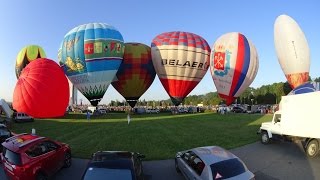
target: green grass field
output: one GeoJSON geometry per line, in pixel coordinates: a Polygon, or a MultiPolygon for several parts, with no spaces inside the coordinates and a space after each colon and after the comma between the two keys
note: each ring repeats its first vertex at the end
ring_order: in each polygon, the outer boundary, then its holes
{"type": "Polygon", "coordinates": [[[131,122],[129,126],[127,123],[126,113],[115,113],[97,117],[93,117],[87,122],[85,114],[71,114],[59,119],[43,119],[30,123],[12,124],[12,130],[17,133],[25,132],[30,133],[32,128],[35,128],[38,135],[49,137],[56,140],[67,143],[71,146],[73,157],[84,158],[90,158],[91,154],[99,150],[120,150],[137,151],[146,155],[146,160],[154,160],[174,158],[175,152],[201,146],[218,145],[223,147],[229,149],[245,145],[259,140],[259,136],[256,133],[262,122],[269,121],[272,117],[268,115],[231,114],[225,115],[221,115],[213,113],[188,114],[174,115],[164,113],[147,115],[131,115],[131,122]]]}

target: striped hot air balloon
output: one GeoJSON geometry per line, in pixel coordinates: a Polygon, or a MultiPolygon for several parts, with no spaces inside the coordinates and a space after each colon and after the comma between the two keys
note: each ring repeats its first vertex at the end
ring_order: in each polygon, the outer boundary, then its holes
{"type": "Polygon", "coordinates": [[[211,74],[220,97],[226,100],[226,104],[229,105],[233,102],[235,98],[240,96],[243,91],[252,83],[257,73],[258,69],[258,57],[256,49],[252,43],[243,35],[239,33],[234,32],[232,33],[228,33],[223,35],[217,39],[213,46],[211,54],[210,63],[211,74]]]}
{"type": "Polygon", "coordinates": [[[138,43],[125,43],[125,49],[124,54],[123,61],[116,75],[117,81],[112,82],[113,87],[123,96],[132,108],[134,107],[140,97],[144,94],[154,81],[156,73],[154,67],[152,63],[151,55],[151,51],[150,47],[144,44],[138,43]]]}
{"type": "Polygon", "coordinates": [[[192,33],[175,31],[176,32],[169,32],[163,33],[155,37],[152,42],[151,48],[152,60],[157,74],[163,86],[169,95],[172,101],[176,106],[180,104],[183,100],[197,85],[202,79],[209,67],[209,62],[210,48],[206,40],[201,37],[197,35],[192,33]]]}
{"type": "Polygon", "coordinates": [[[119,31],[112,26],[102,23],[91,23],[87,24],[81,25],[73,29],[65,35],[64,39],[58,53],[59,62],[65,73],[74,86],[87,98],[93,106],[97,105],[103,97],[108,87],[113,80],[123,59],[124,47],[124,43],[123,38],[119,31]]]}

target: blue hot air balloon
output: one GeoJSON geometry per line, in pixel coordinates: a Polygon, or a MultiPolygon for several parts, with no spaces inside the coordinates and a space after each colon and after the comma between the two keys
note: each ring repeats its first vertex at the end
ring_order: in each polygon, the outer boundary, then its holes
{"type": "Polygon", "coordinates": [[[73,84],[90,102],[95,107],[103,97],[108,87],[113,80],[123,59],[124,49],[124,41],[122,36],[119,31],[112,26],[102,23],[89,23],[74,28],[66,34],[58,52],[59,63],[62,68],[69,79],[73,84]]]}

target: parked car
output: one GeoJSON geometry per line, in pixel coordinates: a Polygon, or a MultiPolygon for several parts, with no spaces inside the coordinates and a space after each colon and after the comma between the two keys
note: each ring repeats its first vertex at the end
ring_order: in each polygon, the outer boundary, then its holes
{"type": "Polygon", "coordinates": [[[34,121],[33,117],[30,116],[25,113],[19,112],[14,112],[13,117],[14,121],[17,122],[32,122],[34,121]]]}
{"type": "Polygon", "coordinates": [[[1,155],[1,159],[3,163],[4,170],[8,177],[12,180],[30,179],[31,180],[40,180],[47,179],[57,172],[60,168],[65,167],[71,167],[71,149],[67,144],[52,140],[48,138],[24,133],[13,136],[7,139],[2,143],[3,149],[3,154],[1,155]]]}
{"type": "Polygon", "coordinates": [[[98,110],[100,113],[101,114],[107,114],[107,109],[101,108],[102,109],[98,109],[98,110]]]}
{"type": "Polygon", "coordinates": [[[148,114],[153,113],[159,113],[160,112],[159,109],[146,109],[146,113],[150,113],[148,114]]]}
{"type": "Polygon", "coordinates": [[[248,170],[246,166],[241,159],[236,156],[230,152],[218,146],[209,146],[205,147],[200,147],[180,152],[177,153],[175,159],[175,167],[177,172],[182,174],[186,179],[205,180],[214,180],[229,179],[246,180],[250,180],[254,179],[254,174],[248,170]]]}
{"type": "MultiPolygon", "coordinates": [[[[0,124],[0,142],[1,144],[8,138],[12,136],[12,134],[10,130],[8,129],[6,125],[2,124],[0,124]]],[[[0,154],[2,151],[2,144],[0,147],[0,154]]]]}
{"type": "Polygon", "coordinates": [[[245,113],[246,111],[246,110],[240,107],[234,106],[236,107],[233,107],[231,111],[235,113],[245,113]]]}
{"type": "Polygon", "coordinates": [[[84,109],[86,110],[82,110],[82,113],[88,113],[86,112],[92,113],[94,112],[88,109],[84,109]]]}
{"type": "Polygon", "coordinates": [[[144,178],[143,170],[142,165],[142,160],[145,156],[139,153],[134,152],[120,151],[100,151],[93,154],[92,158],[88,164],[86,169],[82,177],[82,180],[101,180],[110,179],[119,180],[143,180],[144,178]]]}

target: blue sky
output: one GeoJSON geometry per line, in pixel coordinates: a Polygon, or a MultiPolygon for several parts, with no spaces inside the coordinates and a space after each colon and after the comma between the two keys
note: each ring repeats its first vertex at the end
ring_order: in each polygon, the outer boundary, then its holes
{"type": "MultiPolygon", "coordinates": [[[[258,52],[260,66],[256,77],[251,86],[256,87],[266,84],[271,84],[275,82],[286,81],[285,77],[278,62],[274,46],[273,27],[275,19],[282,14],[287,14],[297,21],[304,33],[308,41],[311,55],[311,61],[310,74],[312,78],[320,77],[320,1],[315,0],[303,1],[281,0],[276,1],[232,0],[227,1],[205,0],[194,1],[178,0],[145,1],[141,0],[132,1],[128,0],[104,1],[92,0],[88,1],[74,0],[61,1],[21,0],[2,1],[0,8],[0,20],[1,24],[0,33],[0,97],[8,101],[12,101],[14,88],[17,81],[14,70],[17,53],[25,46],[31,44],[39,45],[44,48],[48,58],[57,61],[57,52],[64,35],[73,28],[79,25],[92,22],[101,22],[109,24],[117,28],[123,36],[125,42],[138,42],[150,45],[153,38],[161,33],[171,31],[183,31],[195,33],[205,38],[211,47],[218,37],[229,32],[240,32],[253,42],[258,52]]],[[[140,99],[153,100],[168,99],[169,97],[157,77],[148,90],[140,99]]],[[[209,70],[204,78],[190,94],[201,94],[216,91],[209,70]]],[[[110,85],[101,103],[107,103],[111,100],[124,100],[122,96],[110,85]]],[[[83,102],[87,102],[84,97],[80,96],[83,102]]]]}

